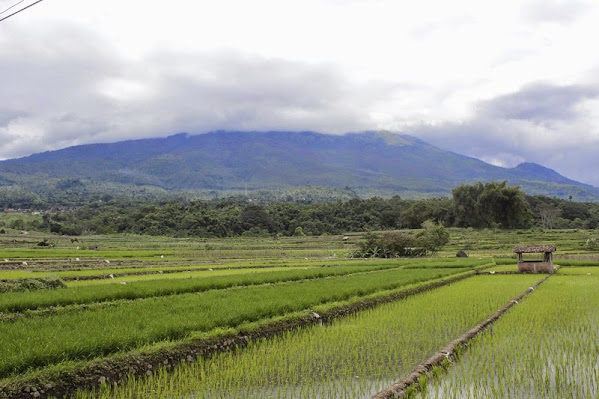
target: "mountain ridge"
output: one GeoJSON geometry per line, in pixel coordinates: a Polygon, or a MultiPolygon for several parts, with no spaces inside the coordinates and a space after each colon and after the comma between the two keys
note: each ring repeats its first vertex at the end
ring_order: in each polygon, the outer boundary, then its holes
{"type": "Polygon", "coordinates": [[[100,144],[87,144],[34,154],[22,158],[0,161],[0,185],[17,184],[30,187],[33,176],[49,180],[77,179],[87,182],[107,182],[116,184],[157,187],[168,191],[187,190],[272,190],[284,187],[319,186],[338,188],[349,187],[363,196],[379,195],[384,196],[420,193],[424,197],[449,195],[452,188],[460,184],[481,181],[506,180],[512,185],[520,185],[527,193],[599,201],[599,188],[577,182],[541,165],[525,162],[513,168],[504,168],[486,163],[478,159],[443,150],[416,137],[384,131],[375,131],[330,135],[313,132],[255,132],[217,131],[196,135],[178,133],[167,137],[130,140],[100,144]]]}

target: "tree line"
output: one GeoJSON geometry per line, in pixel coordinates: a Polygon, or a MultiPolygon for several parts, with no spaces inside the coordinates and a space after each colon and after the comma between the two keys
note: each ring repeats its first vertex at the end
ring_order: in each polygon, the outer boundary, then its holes
{"type": "Polygon", "coordinates": [[[384,199],[378,197],[314,203],[271,202],[267,203],[246,200],[241,198],[216,199],[208,201],[192,200],[173,200],[142,203],[106,197],[103,201],[91,201],[75,209],[47,211],[39,221],[14,220],[7,227],[24,230],[37,230],[69,235],[127,233],[184,237],[231,237],[245,235],[317,235],[364,231],[408,229],[419,229],[427,220],[448,227],[500,228],[507,229],[537,226],[547,228],[597,228],[599,221],[599,203],[580,203],[540,196],[527,196],[517,187],[509,187],[505,181],[459,185],[453,190],[450,198],[411,200],[396,197],[384,199]]]}

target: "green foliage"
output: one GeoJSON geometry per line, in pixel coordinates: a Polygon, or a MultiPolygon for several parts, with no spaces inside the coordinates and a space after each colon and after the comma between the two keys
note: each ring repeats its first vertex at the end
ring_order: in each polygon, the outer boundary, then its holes
{"type": "Polygon", "coordinates": [[[530,223],[531,213],[523,192],[517,187],[507,186],[507,181],[500,183],[495,182],[485,183],[480,182],[473,185],[463,184],[452,190],[455,222],[455,226],[462,227],[487,227],[518,228],[525,227],[530,223]]]}
{"type": "Polygon", "coordinates": [[[423,230],[416,235],[418,245],[425,249],[426,253],[435,253],[449,242],[450,236],[448,231],[440,224],[435,224],[432,220],[428,220],[422,223],[423,230]]]}
{"type": "Polygon", "coordinates": [[[360,249],[350,255],[353,257],[362,257],[366,258],[375,257],[385,258],[400,257],[408,257],[423,256],[429,253],[433,253],[437,251],[449,242],[449,232],[442,225],[438,225],[429,220],[422,223],[423,230],[412,236],[399,231],[391,232],[387,232],[380,235],[369,233],[365,234],[364,241],[359,243],[360,249]]]}
{"type": "Polygon", "coordinates": [[[45,247],[53,247],[57,244],[48,241],[48,239],[44,239],[36,244],[38,245],[36,246],[45,247]]]}
{"type": "Polygon", "coordinates": [[[381,235],[370,233],[365,234],[364,241],[359,243],[360,249],[350,256],[360,258],[369,258],[373,257],[386,258],[398,257],[417,256],[423,255],[424,251],[420,248],[415,248],[416,242],[415,238],[402,232],[387,232],[381,235]]]}
{"type": "MultiPolygon", "coordinates": [[[[50,276],[45,278],[27,278],[14,280],[0,281],[0,293],[11,293],[29,291],[52,290],[60,288],[66,288],[66,284],[60,279],[54,276],[50,276]]],[[[0,298],[4,298],[8,297],[8,294],[3,294],[0,298]]],[[[48,294],[44,292],[42,296],[46,296],[48,294]]]]}
{"type": "Polygon", "coordinates": [[[306,234],[304,232],[302,227],[301,226],[297,226],[294,232],[294,236],[305,236],[306,234]]]}
{"type": "Polygon", "coordinates": [[[214,199],[209,201],[180,199],[176,200],[138,202],[115,197],[106,197],[102,200],[87,201],[76,207],[50,208],[40,216],[22,213],[0,214],[0,224],[15,230],[41,231],[64,235],[128,233],[177,237],[235,237],[240,236],[257,237],[270,235],[293,236],[299,226],[306,235],[333,235],[354,232],[421,228],[423,222],[431,220],[448,227],[515,228],[534,226],[558,228],[596,228],[599,224],[599,203],[578,203],[543,197],[524,197],[519,188],[493,182],[484,184],[462,185],[454,189],[453,198],[410,200],[395,197],[388,199],[375,197],[364,200],[355,198],[351,200],[313,203],[271,202],[240,198],[214,199]]]}

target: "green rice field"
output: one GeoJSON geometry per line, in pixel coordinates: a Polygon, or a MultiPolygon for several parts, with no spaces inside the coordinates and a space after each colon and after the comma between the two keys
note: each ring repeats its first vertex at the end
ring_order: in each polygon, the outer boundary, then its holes
{"type": "Polygon", "coordinates": [[[485,333],[477,338],[460,361],[450,367],[446,375],[432,381],[421,394],[423,398],[567,398],[596,398],[599,394],[599,342],[596,335],[599,330],[599,267],[588,267],[569,272],[566,268],[538,288],[537,292],[495,324],[492,332],[485,333]]]}
{"type": "MultiPolygon", "coordinates": [[[[315,326],[266,341],[260,341],[237,353],[222,353],[210,359],[179,367],[171,373],[161,369],[155,376],[140,381],[133,379],[117,389],[104,391],[99,397],[113,398],[212,397],[216,398],[237,397],[261,398],[268,397],[367,397],[388,385],[399,375],[407,374],[423,359],[531,285],[539,280],[539,276],[479,276],[352,316],[323,327],[315,326]]],[[[94,392],[88,397],[97,397],[94,392]]]]}
{"type": "Polygon", "coordinates": [[[459,357],[434,368],[406,391],[407,397],[440,398],[564,397],[589,398],[598,397],[597,334],[599,307],[599,255],[583,249],[586,239],[597,232],[582,230],[501,231],[497,230],[450,229],[450,243],[434,256],[408,259],[354,259],[348,256],[355,251],[363,235],[304,237],[250,237],[219,239],[184,239],[125,235],[70,237],[34,233],[4,235],[0,241],[0,398],[27,397],[135,398],[368,398],[410,374],[422,362],[540,281],[544,275],[503,274],[518,271],[512,249],[515,244],[557,243],[556,262],[558,271],[459,351],[459,357]],[[456,251],[465,250],[470,257],[456,258],[456,251]],[[37,245],[43,240],[53,245],[44,247],[37,245]]]}

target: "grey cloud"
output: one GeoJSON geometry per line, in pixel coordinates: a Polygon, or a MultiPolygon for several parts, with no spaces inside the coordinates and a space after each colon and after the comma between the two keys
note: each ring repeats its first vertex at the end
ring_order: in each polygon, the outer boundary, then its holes
{"type": "Polygon", "coordinates": [[[102,41],[90,32],[77,26],[63,25],[48,29],[33,27],[23,31],[10,25],[5,35],[0,36],[0,65],[2,72],[0,80],[0,136],[3,140],[0,146],[0,155],[4,158],[54,148],[62,143],[73,143],[92,125],[102,125],[101,121],[91,116],[108,106],[106,99],[93,94],[96,82],[106,76],[106,71],[118,70],[118,65],[102,41]],[[79,122],[67,116],[78,114],[79,122]]]}
{"type": "Polygon", "coordinates": [[[27,115],[23,111],[19,111],[15,109],[12,109],[7,106],[2,107],[0,104],[0,126],[7,124],[8,122],[20,117],[24,117],[27,115]]]}
{"type": "Polygon", "coordinates": [[[523,16],[528,20],[534,22],[572,23],[582,16],[589,7],[588,5],[579,1],[567,0],[536,0],[523,9],[523,16]]]}
{"type": "Polygon", "coordinates": [[[471,119],[458,123],[446,123],[434,126],[424,124],[414,127],[410,132],[440,147],[507,167],[512,167],[523,161],[535,162],[552,168],[568,177],[584,182],[599,186],[599,176],[595,173],[599,148],[599,132],[597,127],[584,118],[588,117],[578,107],[586,101],[598,98],[599,92],[596,85],[580,85],[562,86],[545,83],[528,86],[515,93],[505,95],[480,103],[475,114],[471,119]]]}
{"type": "Polygon", "coordinates": [[[164,51],[148,55],[145,59],[133,61],[121,56],[99,37],[79,26],[65,26],[14,32],[0,40],[0,64],[4,73],[0,77],[0,157],[11,157],[78,144],[165,135],[182,131],[198,133],[216,129],[268,130],[273,129],[302,130],[310,129],[333,133],[372,128],[363,110],[376,101],[385,101],[397,88],[384,84],[365,87],[353,85],[333,67],[246,55],[234,52],[192,54],[164,51]],[[19,44],[8,39],[19,36],[19,44]]]}
{"type": "Polygon", "coordinates": [[[517,92],[498,97],[480,104],[478,108],[479,117],[524,120],[539,122],[550,120],[569,120],[577,117],[576,107],[581,101],[599,96],[599,88],[591,86],[576,85],[564,86],[558,86],[547,83],[538,83],[525,87],[517,92]]]}
{"type": "Polygon", "coordinates": [[[164,129],[186,130],[192,132],[200,132],[213,129],[271,129],[275,128],[295,130],[317,126],[335,132],[341,132],[352,126],[366,127],[366,123],[358,118],[355,107],[363,105],[363,100],[351,103],[359,93],[332,68],[256,57],[247,57],[229,53],[199,55],[161,54],[153,56],[151,63],[158,66],[152,77],[143,80],[151,81],[154,94],[128,104],[134,116],[157,115],[152,122],[164,133],[164,129]],[[322,121],[326,121],[327,126],[323,127],[322,121]]]}

